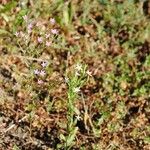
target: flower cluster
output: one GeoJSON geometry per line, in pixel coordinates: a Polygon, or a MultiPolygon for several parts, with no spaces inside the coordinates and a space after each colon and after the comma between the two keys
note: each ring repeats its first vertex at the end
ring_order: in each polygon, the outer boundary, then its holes
{"type": "MultiPolygon", "coordinates": [[[[76,76],[80,76],[82,71],[83,71],[83,67],[82,64],[77,63],[75,67],[75,74],[76,76]]],[[[86,73],[88,76],[92,76],[92,72],[88,70],[87,69],[86,73]]]]}
{"type": "MultiPolygon", "coordinates": [[[[26,15],[22,17],[25,28],[22,28],[22,30],[16,31],[14,35],[17,37],[17,43],[21,49],[26,56],[35,57],[40,57],[44,50],[47,49],[53,45],[57,42],[57,38],[56,38],[59,32],[58,30],[58,26],[54,18],[50,18],[50,20],[48,21],[38,20],[34,19],[30,19],[29,16],[26,15]]],[[[46,71],[45,69],[48,64],[47,62],[42,62],[41,65],[42,68],[38,69],[35,69],[33,72],[36,77],[38,85],[39,84],[43,84],[45,82],[43,81],[46,76],[46,71]]]]}
{"type": "Polygon", "coordinates": [[[17,43],[18,41],[19,45],[24,45],[30,47],[31,44],[33,50],[33,44],[36,49],[38,44],[39,50],[37,50],[41,52],[44,48],[47,48],[53,45],[51,44],[54,43],[56,38],[55,38],[58,34],[59,32],[57,28],[58,28],[56,22],[54,18],[49,18],[51,19],[47,22],[36,20],[31,20],[26,14],[23,18],[25,25],[26,28],[24,30],[20,31],[17,31],[13,34],[18,38],[17,43]]]}
{"type": "Polygon", "coordinates": [[[77,84],[83,81],[81,81],[82,79],[82,77],[86,76],[91,77],[92,76],[92,72],[88,70],[85,69],[87,68],[82,65],[83,64],[77,63],[74,68],[74,74],[71,78],[65,77],[65,81],[68,85],[72,84],[73,81],[73,87],[72,91],[77,94],[81,91],[80,89],[80,85],[77,84]],[[74,83],[75,81],[76,85],[74,83]]]}
{"type": "MultiPolygon", "coordinates": [[[[75,67],[75,76],[81,76],[81,72],[83,71],[83,67],[82,64],[77,63],[75,67]]],[[[73,90],[74,93],[79,93],[80,91],[80,87],[75,87],[73,90]]],[[[92,72],[91,72],[88,70],[84,73],[91,77],[92,76],[92,72]]]]}
{"type": "Polygon", "coordinates": [[[36,69],[32,72],[34,72],[34,76],[35,74],[37,78],[38,77],[37,83],[39,84],[39,85],[44,83],[44,81],[43,80],[46,75],[46,70],[44,69],[48,66],[48,62],[45,61],[41,63],[42,69],[36,69]]]}

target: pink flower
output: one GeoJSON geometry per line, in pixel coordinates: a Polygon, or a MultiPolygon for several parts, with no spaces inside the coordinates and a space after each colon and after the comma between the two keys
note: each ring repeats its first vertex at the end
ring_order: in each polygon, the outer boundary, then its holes
{"type": "Polygon", "coordinates": [[[27,28],[28,29],[28,33],[31,33],[32,31],[32,27],[33,27],[32,23],[30,23],[27,28]]]}
{"type": "Polygon", "coordinates": [[[46,46],[48,46],[48,48],[51,44],[51,42],[46,41],[46,46]]]}
{"type": "Polygon", "coordinates": [[[51,29],[51,33],[54,34],[58,34],[58,30],[56,29],[51,29]]]}
{"type": "Polygon", "coordinates": [[[50,21],[51,24],[55,24],[55,19],[53,18],[51,18],[50,21]]]}
{"type": "Polygon", "coordinates": [[[32,29],[33,26],[31,22],[28,26],[28,29],[32,29]]]}
{"type": "Polygon", "coordinates": [[[49,38],[50,36],[49,32],[48,34],[45,34],[46,38],[49,38]]]}
{"type": "Polygon", "coordinates": [[[40,73],[41,76],[45,76],[45,74],[46,74],[44,70],[41,70],[40,73]]]}
{"type": "Polygon", "coordinates": [[[38,37],[38,42],[41,43],[43,42],[43,38],[42,37],[38,37]]]}
{"type": "Polygon", "coordinates": [[[48,64],[48,62],[42,62],[41,66],[44,67],[46,67],[48,64]]]}
{"type": "Polygon", "coordinates": [[[43,84],[44,82],[42,80],[38,79],[38,84],[43,84]]]}

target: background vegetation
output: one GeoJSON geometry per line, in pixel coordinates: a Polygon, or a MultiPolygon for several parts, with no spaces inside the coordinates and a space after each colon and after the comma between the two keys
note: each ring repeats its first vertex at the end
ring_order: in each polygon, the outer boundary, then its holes
{"type": "Polygon", "coordinates": [[[0,3],[0,150],[7,150],[86,150],[150,150],[150,46],[150,2],[146,0],[55,0],[1,0],[0,3]]]}

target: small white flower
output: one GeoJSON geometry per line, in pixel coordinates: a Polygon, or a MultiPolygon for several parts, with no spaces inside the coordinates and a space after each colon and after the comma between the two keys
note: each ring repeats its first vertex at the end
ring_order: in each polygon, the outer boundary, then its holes
{"type": "Polygon", "coordinates": [[[82,69],[82,65],[81,64],[77,64],[75,68],[77,71],[81,71],[82,69]]]}
{"type": "Polygon", "coordinates": [[[77,70],[75,73],[76,76],[80,76],[80,74],[77,70]]]}
{"type": "Polygon", "coordinates": [[[79,115],[77,115],[76,118],[77,120],[81,120],[83,118],[79,115]]]}
{"type": "Polygon", "coordinates": [[[87,75],[92,76],[92,72],[91,72],[88,70],[86,71],[87,75]]]}
{"type": "Polygon", "coordinates": [[[73,92],[76,93],[80,92],[80,88],[78,87],[77,87],[73,89],[73,92]]]}
{"type": "Polygon", "coordinates": [[[67,77],[65,77],[65,82],[68,83],[69,82],[69,78],[67,77]]]}
{"type": "Polygon", "coordinates": [[[21,37],[24,37],[26,41],[29,40],[29,35],[27,35],[23,34],[25,35],[21,37]]]}
{"type": "Polygon", "coordinates": [[[15,32],[15,36],[18,37],[19,36],[19,32],[15,32]]]}
{"type": "Polygon", "coordinates": [[[27,15],[24,15],[23,18],[25,22],[26,20],[26,23],[28,19],[27,15]]]}

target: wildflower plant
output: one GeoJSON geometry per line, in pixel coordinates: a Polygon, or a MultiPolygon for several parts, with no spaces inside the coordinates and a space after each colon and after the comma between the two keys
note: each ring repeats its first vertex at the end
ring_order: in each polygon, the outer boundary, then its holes
{"type": "Polygon", "coordinates": [[[33,79],[36,79],[38,85],[43,85],[44,84],[44,80],[45,80],[48,74],[47,72],[47,68],[49,64],[48,61],[44,61],[40,63],[40,66],[33,70],[33,79]]]}
{"type": "Polygon", "coordinates": [[[38,19],[30,18],[30,15],[24,15],[23,17],[22,15],[23,22],[22,27],[18,28],[18,30],[14,34],[16,42],[17,45],[20,53],[19,56],[17,53],[17,57],[19,57],[24,60],[26,60],[26,63],[32,73],[28,75],[28,78],[26,78],[27,83],[30,79],[31,85],[31,87],[33,90],[37,88],[42,87],[46,89],[52,88],[48,80],[49,73],[51,72],[49,65],[52,60],[48,59],[50,58],[44,58],[45,53],[48,53],[54,50],[54,45],[57,45],[59,37],[59,31],[58,29],[59,27],[56,22],[54,18],[49,18],[51,19],[47,21],[38,19]]]}
{"type": "Polygon", "coordinates": [[[80,111],[78,109],[75,105],[77,101],[77,100],[81,93],[81,89],[83,85],[87,82],[89,74],[88,76],[87,71],[87,66],[79,63],[77,63],[74,68],[72,73],[70,73],[69,77],[67,76],[65,77],[65,81],[68,86],[68,90],[67,94],[68,98],[67,107],[68,111],[67,118],[67,128],[68,136],[65,138],[64,138],[66,141],[65,147],[66,149],[70,149],[72,147],[74,139],[78,130],[78,127],[76,127],[77,120],[78,120],[82,119],[80,115],[80,111]]]}

